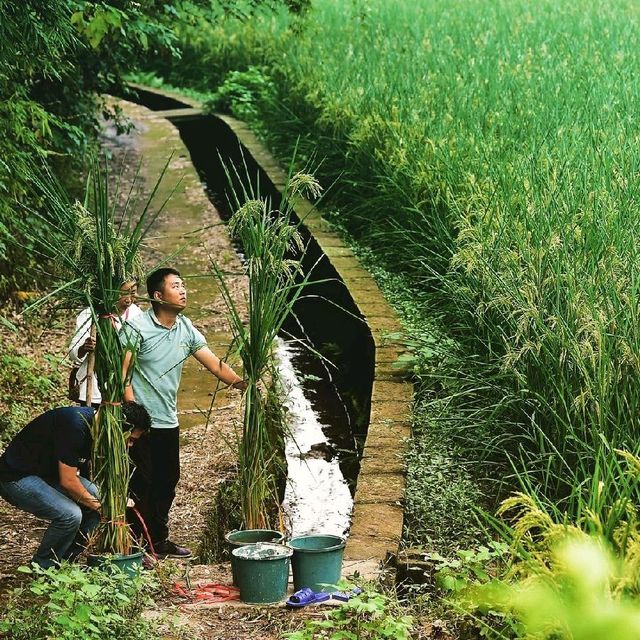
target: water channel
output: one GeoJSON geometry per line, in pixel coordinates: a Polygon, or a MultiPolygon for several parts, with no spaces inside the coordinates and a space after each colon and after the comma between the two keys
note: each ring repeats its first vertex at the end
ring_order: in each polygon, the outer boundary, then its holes
{"type": "MultiPolygon", "coordinates": [[[[303,270],[313,268],[313,279],[326,281],[310,288],[294,309],[294,313],[278,343],[279,370],[285,387],[289,422],[286,449],[288,476],[283,505],[293,535],[316,532],[344,535],[348,530],[362,447],[367,430],[373,369],[374,348],[370,333],[348,291],[312,237],[306,234],[307,252],[303,260],[303,270]],[[322,358],[300,346],[301,341],[308,343],[322,358]]],[[[237,138],[225,123],[214,116],[182,116],[175,110],[168,118],[177,127],[210,199],[224,219],[229,217],[229,187],[222,162],[246,167],[249,181],[278,208],[280,194],[261,168],[239,144],[237,138]]],[[[138,91],[137,102],[154,111],[185,109],[190,106],[175,99],[149,91],[138,91]]]]}

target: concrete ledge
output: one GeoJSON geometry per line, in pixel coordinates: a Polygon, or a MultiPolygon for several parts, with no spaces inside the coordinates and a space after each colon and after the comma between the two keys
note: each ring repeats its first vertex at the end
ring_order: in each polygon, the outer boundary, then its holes
{"type": "MultiPolygon", "coordinates": [[[[358,477],[358,488],[360,483],[360,476],[370,474],[395,474],[403,478],[405,467],[403,458],[400,453],[394,453],[395,448],[392,443],[388,442],[375,447],[371,447],[366,444],[362,455],[360,473],[358,477]]],[[[381,502],[377,495],[373,495],[368,502],[381,502]]]]}
{"type": "Polygon", "coordinates": [[[379,502],[394,504],[402,500],[404,496],[405,481],[403,473],[370,473],[363,470],[358,477],[358,491],[356,497],[356,502],[365,504],[370,503],[374,504],[379,502]]]}
{"type": "MultiPolygon", "coordinates": [[[[356,503],[354,507],[354,520],[359,521],[359,528],[354,532],[352,527],[350,540],[357,540],[364,537],[373,536],[381,541],[385,540],[394,545],[393,553],[397,553],[397,546],[401,538],[403,514],[403,510],[400,505],[392,503],[368,503],[360,502],[356,491],[356,503]]],[[[371,557],[368,551],[363,557],[371,557]]],[[[349,557],[353,558],[353,554],[349,553],[349,557]]],[[[385,557],[379,557],[380,562],[385,557]]]]}
{"type": "Polygon", "coordinates": [[[173,121],[200,117],[205,114],[202,109],[190,108],[184,108],[182,109],[174,109],[154,112],[154,115],[158,117],[162,117],[173,121]]]}

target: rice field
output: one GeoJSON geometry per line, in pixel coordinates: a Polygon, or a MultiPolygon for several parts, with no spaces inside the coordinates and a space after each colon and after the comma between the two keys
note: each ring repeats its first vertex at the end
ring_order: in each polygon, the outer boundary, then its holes
{"type": "MultiPolygon", "coordinates": [[[[383,260],[405,272],[416,288],[431,292],[434,308],[447,332],[499,375],[506,400],[491,401],[510,406],[498,428],[515,437],[519,472],[533,488],[554,497],[577,493],[612,446],[637,450],[640,365],[638,232],[640,223],[640,102],[635,78],[640,61],[640,1],[603,3],[592,0],[462,0],[415,2],[317,0],[303,16],[260,14],[247,21],[225,20],[181,32],[184,57],[175,67],[181,82],[213,93],[221,83],[236,97],[228,108],[254,123],[282,154],[297,141],[303,161],[315,153],[326,182],[340,176],[333,195],[341,210],[332,218],[383,260]]],[[[155,70],[171,81],[171,69],[156,62],[155,70]]],[[[505,439],[487,439],[486,447],[503,448],[505,439]]],[[[495,421],[478,425],[474,443],[495,421]]]]}

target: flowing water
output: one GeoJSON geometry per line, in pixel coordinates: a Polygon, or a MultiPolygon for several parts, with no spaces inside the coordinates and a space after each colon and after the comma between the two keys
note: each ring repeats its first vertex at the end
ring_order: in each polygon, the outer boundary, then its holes
{"type": "Polygon", "coordinates": [[[285,447],[288,475],[283,506],[289,522],[292,536],[319,533],[343,536],[348,530],[353,501],[348,483],[342,471],[334,442],[326,435],[330,425],[323,424],[320,415],[314,410],[311,400],[306,397],[300,374],[296,371],[294,363],[297,348],[295,344],[278,339],[279,370],[286,393],[285,404],[288,410],[288,431],[285,447]]]}
{"type": "MultiPolygon", "coordinates": [[[[285,402],[289,416],[286,452],[288,475],[283,506],[289,518],[292,535],[315,533],[345,535],[349,530],[355,484],[359,469],[359,456],[356,437],[361,439],[366,432],[373,366],[373,343],[366,327],[357,317],[359,312],[328,261],[324,260],[318,265],[320,254],[314,241],[305,259],[315,268],[316,279],[326,284],[316,285],[311,295],[297,304],[295,311],[297,327],[286,327],[289,332],[299,335],[298,327],[315,350],[332,353],[335,367],[320,365],[318,359],[303,351],[295,340],[279,339],[280,372],[286,391],[285,402]],[[320,306],[316,300],[329,301],[320,306]]],[[[260,184],[263,195],[268,195],[276,207],[281,196],[250,156],[239,157],[239,142],[225,124],[213,117],[180,117],[175,113],[170,119],[178,129],[209,197],[225,219],[229,214],[225,206],[228,185],[221,158],[230,159],[249,170],[260,184]]],[[[138,101],[153,110],[177,109],[188,105],[143,90],[138,101]]]]}

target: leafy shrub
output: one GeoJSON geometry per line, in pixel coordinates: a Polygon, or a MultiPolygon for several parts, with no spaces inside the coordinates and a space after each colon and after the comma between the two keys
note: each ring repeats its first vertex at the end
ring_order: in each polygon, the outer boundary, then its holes
{"type": "Polygon", "coordinates": [[[121,70],[131,68],[145,50],[168,50],[175,54],[172,23],[175,19],[168,3],[140,2],[65,0],[26,0],[19,2],[0,0],[0,41],[0,96],[0,175],[0,298],[4,299],[15,288],[33,287],[35,270],[43,264],[32,240],[46,230],[35,217],[23,210],[18,213],[15,207],[26,203],[37,208],[41,204],[33,193],[30,175],[34,165],[49,163],[59,173],[65,172],[71,183],[87,151],[94,146],[101,126],[100,115],[108,115],[118,120],[118,109],[112,109],[100,95],[117,90],[122,84],[121,70]]]}
{"type": "Polygon", "coordinates": [[[319,638],[329,638],[337,640],[373,640],[385,638],[391,638],[395,640],[409,640],[414,618],[407,615],[401,615],[394,600],[384,594],[369,590],[365,590],[362,594],[353,597],[338,608],[331,610],[326,616],[324,620],[311,620],[307,622],[302,630],[286,633],[284,637],[290,640],[315,640],[319,638]]]}
{"type": "Polygon", "coordinates": [[[254,124],[259,124],[258,115],[265,102],[272,101],[275,95],[275,86],[264,68],[252,66],[243,71],[231,71],[226,77],[223,83],[215,92],[211,100],[207,102],[205,108],[209,111],[217,110],[230,113],[238,118],[254,124]]]}
{"type": "Polygon", "coordinates": [[[64,565],[59,569],[54,568],[44,569],[32,564],[32,567],[19,567],[20,572],[33,576],[33,580],[24,586],[11,591],[0,621],[0,635],[10,640],[36,640],[54,638],[69,640],[140,640],[150,637],[151,625],[139,618],[154,586],[148,576],[132,577],[120,570],[91,569],[77,565],[64,565]]]}
{"type": "Polygon", "coordinates": [[[450,594],[455,594],[467,589],[473,584],[483,584],[489,582],[491,577],[503,566],[504,561],[508,556],[508,545],[502,542],[492,541],[485,545],[481,545],[475,549],[461,549],[456,552],[456,557],[452,558],[445,557],[436,552],[430,553],[425,553],[425,559],[432,561],[434,565],[434,573],[437,587],[450,594]]]}

